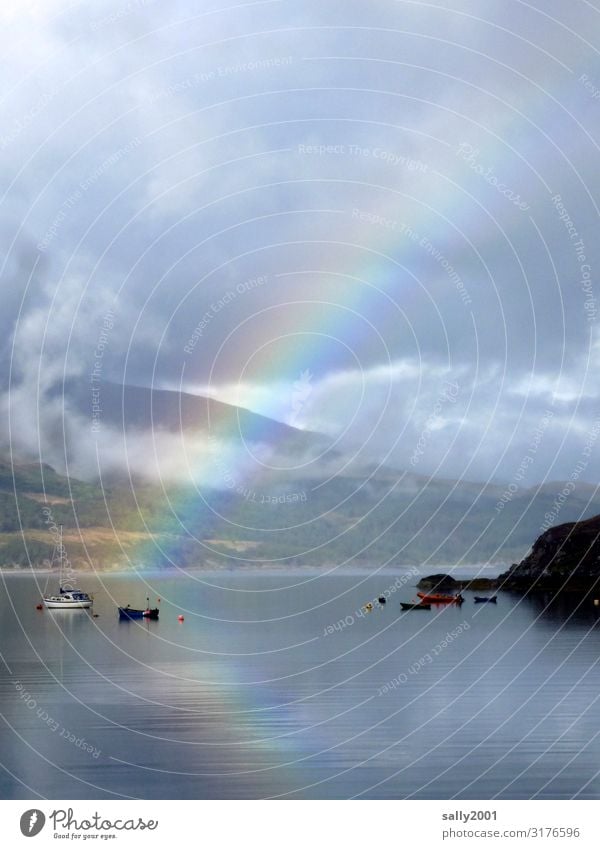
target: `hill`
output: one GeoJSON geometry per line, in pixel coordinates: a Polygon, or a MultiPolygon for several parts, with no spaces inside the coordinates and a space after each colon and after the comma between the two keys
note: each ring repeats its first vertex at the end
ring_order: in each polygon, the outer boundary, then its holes
{"type": "MultiPolygon", "coordinates": [[[[63,525],[68,556],[76,567],[101,569],[188,566],[225,567],[248,564],[314,565],[352,563],[374,567],[384,564],[473,564],[488,562],[503,564],[523,558],[553,502],[555,487],[524,491],[497,512],[500,487],[426,478],[389,469],[347,471],[330,479],[270,472],[251,482],[242,493],[225,489],[166,486],[113,480],[108,487],[66,478],[48,466],[14,465],[0,463],[0,566],[43,565],[51,555],[54,543],[52,525],[63,525]]],[[[584,487],[562,506],[563,517],[587,518],[600,512],[600,496],[584,487]]]]}
{"type": "Polygon", "coordinates": [[[499,577],[499,582],[504,588],[522,591],[543,590],[568,590],[587,591],[595,587],[600,579],[600,514],[586,520],[566,523],[549,529],[537,538],[530,553],[519,563],[512,566],[510,570],[499,577]]]}
{"type": "MultiPolygon", "coordinates": [[[[95,385],[101,422],[118,429],[154,432],[210,434],[216,438],[240,439],[246,442],[275,446],[282,450],[321,453],[331,445],[329,438],[321,434],[293,427],[275,419],[258,414],[244,408],[222,402],[210,397],[176,391],[98,381],[95,385]]],[[[64,384],[64,401],[85,417],[91,417],[92,393],[89,382],[71,380],[64,384]]],[[[62,396],[63,384],[55,388],[54,393],[62,396]]]]}

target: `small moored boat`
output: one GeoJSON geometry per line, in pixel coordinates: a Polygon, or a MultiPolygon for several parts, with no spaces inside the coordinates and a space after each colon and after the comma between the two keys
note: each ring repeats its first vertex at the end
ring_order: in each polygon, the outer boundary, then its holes
{"type": "Polygon", "coordinates": [[[422,602],[418,603],[407,603],[401,602],[400,605],[402,610],[431,610],[431,604],[422,602]]]}
{"type": "Polygon", "coordinates": [[[464,598],[460,593],[456,595],[449,595],[438,593],[428,594],[426,593],[418,592],[417,595],[423,602],[431,604],[461,604],[464,602],[464,598]]]}
{"type": "Polygon", "coordinates": [[[59,589],[58,594],[49,596],[44,593],[42,600],[46,608],[51,609],[87,609],[93,606],[93,597],[79,589],[64,588],[62,585],[63,581],[63,565],[67,559],[63,542],[63,529],[60,525],[58,541],[56,543],[52,559],[52,563],[59,560],[59,589]]]}
{"type": "Polygon", "coordinates": [[[497,596],[487,597],[483,597],[475,596],[474,598],[474,602],[477,603],[497,603],[497,596]]]}
{"type": "Polygon", "coordinates": [[[93,603],[92,597],[80,590],[66,590],[61,587],[59,590],[59,595],[44,597],[43,601],[47,609],[86,609],[91,607],[93,603]]]}
{"type": "Polygon", "coordinates": [[[154,620],[158,620],[159,616],[159,608],[150,609],[149,607],[145,609],[134,609],[128,605],[125,607],[118,607],[119,618],[123,620],[134,619],[143,619],[145,618],[154,620]]]}

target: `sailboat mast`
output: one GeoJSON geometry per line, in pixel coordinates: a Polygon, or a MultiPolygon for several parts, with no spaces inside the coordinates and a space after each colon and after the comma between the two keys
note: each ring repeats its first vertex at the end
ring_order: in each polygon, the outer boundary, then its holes
{"type": "Polygon", "coordinates": [[[59,527],[59,594],[62,593],[62,585],[63,563],[64,558],[63,537],[63,526],[62,523],[59,527]]]}

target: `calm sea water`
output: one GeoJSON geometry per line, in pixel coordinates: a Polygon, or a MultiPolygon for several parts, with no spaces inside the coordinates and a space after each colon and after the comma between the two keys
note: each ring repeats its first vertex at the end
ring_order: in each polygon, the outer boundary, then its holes
{"type": "Polygon", "coordinates": [[[324,577],[316,574],[198,574],[173,578],[111,576],[81,580],[84,589],[95,592],[94,618],[88,612],[35,610],[39,594],[32,576],[6,576],[0,585],[0,797],[5,798],[352,798],[598,798],[600,794],[600,635],[598,608],[571,600],[551,603],[500,593],[498,605],[475,605],[469,593],[462,608],[400,613],[399,601],[413,598],[415,577],[391,593],[389,603],[361,616],[360,606],[398,583],[398,575],[324,577]],[[116,603],[144,607],[146,596],[161,600],[159,622],[118,622],[116,603]]]}

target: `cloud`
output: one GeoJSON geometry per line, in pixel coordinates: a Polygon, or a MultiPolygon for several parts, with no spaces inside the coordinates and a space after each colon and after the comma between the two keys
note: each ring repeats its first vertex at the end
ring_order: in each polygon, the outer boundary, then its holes
{"type": "MultiPolygon", "coordinates": [[[[315,381],[297,422],[306,429],[327,433],[341,456],[363,466],[379,463],[424,474],[458,479],[508,481],[528,454],[527,481],[530,486],[547,479],[567,479],[578,461],[585,459],[583,479],[593,482],[600,472],[598,453],[594,451],[593,429],[600,413],[597,396],[589,382],[589,394],[572,388],[581,385],[580,363],[557,382],[555,374],[515,375],[510,380],[502,379],[502,363],[490,364],[480,370],[464,365],[453,368],[437,361],[407,359],[361,371],[353,370],[331,374],[315,381]]],[[[256,411],[265,413],[272,399],[290,390],[280,384],[268,386],[237,386],[235,396],[256,411]]]]}
{"type": "MultiPolygon", "coordinates": [[[[440,5],[264,2],[238,6],[144,2],[75,6],[57,1],[23,9],[5,5],[1,40],[6,69],[0,149],[2,268],[0,273],[3,387],[12,355],[12,444],[56,443],[64,431],[81,468],[92,466],[76,415],[65,418],[50,388],[63,377],[84,377],[90,371],[105,309],[115,303],[115,325],[103,361],[103,378],[135,384],[196,387],[292,424],[325,431],[351,452],[404,465],[427,430],[419,470],[478,478],[511,476],[548,404],[556,411],[536,458],[536,476],[567,474],[600,400],[592,377],[597,363],[595,270],[600,258],[594,227],[598,187],[594,84],[595,50],[586,40],[596,13],[583,5],[570,12],[568,25],[521,4],[507,22],[505,5],[495,0],[440,5]],[[446,379],[460,383],[460,397],[431,417],[446,379]],[[261,277],[266,281],[219,305],[236,288],[261,277]],[[205,321],[191,354],[185,344],[205,321]],[[43,414],[49,419],[41,435],[33,423],[43,414]]],[[[182,471],[175,449],[164,443],[165,454],[182,471]]]]}

